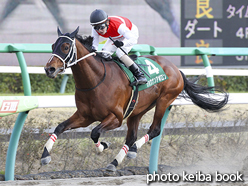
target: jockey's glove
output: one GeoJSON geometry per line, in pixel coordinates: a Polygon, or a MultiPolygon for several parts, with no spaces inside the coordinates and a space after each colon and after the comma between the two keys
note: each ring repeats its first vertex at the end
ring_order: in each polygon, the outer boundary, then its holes
{"type": "Polygon", "coordinates": [[[112,59],[112,58],[111,54],[107,53],[103,53],[99,52],[98,54],[97,52],[97,56],[98,56],[105,59],[107,61],[111,61],[112,59]]]}
{"type": "Polygon", "coordinates": [[[90,52],[94,52],[97,51],[94,47],[92,47],[90,52]]]}
{"type": "Polygon", "coordinates": [[[120,47],[121,47],[125,44],[121,41],[118,40],[114,41],[114,45],[119,48],[120,47]]]}

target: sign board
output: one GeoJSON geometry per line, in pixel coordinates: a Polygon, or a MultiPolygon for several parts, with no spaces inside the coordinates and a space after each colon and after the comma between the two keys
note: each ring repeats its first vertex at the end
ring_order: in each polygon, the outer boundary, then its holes
{"type": "Polygon", "coordinates": [[[0,117],[1,117],[17,113],[28,111],[38,107],[38,99],[37,97],[29,96],[1,96],[0,99],[0,117]]]}
{"type": "MultiPolygon", "coordinates": [[[[181,46],[184,47],[248,47],[248,0],[181,0],[181,46]]],[[[248,56],[229,56],[221,57],[223,56],[211,57],[210,55],[209,59],[212,66],[227,66],[248,65],[248,56]]],[[[181,60],[181,66],[202,66],[202,59],[198,56],[183,56],[181,60]]]]}

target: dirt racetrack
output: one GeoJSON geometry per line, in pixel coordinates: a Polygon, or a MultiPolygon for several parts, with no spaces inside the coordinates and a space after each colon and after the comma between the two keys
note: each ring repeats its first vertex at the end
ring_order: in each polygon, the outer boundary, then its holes
{"type": "MultiPolygon", "coordinates": [[[[185,127],[188,131],[191,127],[200,128],[206,128],[205,134],[194,133],[188,134],[167,134],[163,136],[161,143],[159,161],[160,166],[159,171],[160,175],[171,173],[181,175],[181,180],[177,182],[153,182],[149,185],[205,185],[248,185],[245,180],[248,174],[248,163],[247,159],[248,145],[247,129],[248,121],[247,105],[230,105],[227,110],[216,114],[207,113],[194,106],[177,107],[172,109],[165,127],[185,127]],[[182,175],[184,171],[195,175],[200,172],[205,175],[209,174],[213,175],[212,182],[182,181],[182,175]],[[222,174],[235,175],[237,172],[242,175],[243,182],[217,182],[213,179],[216,171],[222,174]],[[207,128],[212,127],[225,126],[226,124],[233,127],[241,125],[244,127],[239,131],[234,133],[230,132],[218,133],[207,128]],[[196,126],[199,121],[204,126],[196,126]]],[[[147,185],[147,178],[149,161],[150,143],[147,144],[139,150],[137,160],[129,160],[126,158],[122,165],[118,168],[118,175],[114,174],[106,174],[104,168],[114,157],[118,152],[125,139],[113,141],[111,149],[101,154],[95,153],[94,144],[89,138],[82,139],[83,143],[76,139],[61,140],[53,150],[51,163],[45,167],[40,167],[39,163],[43,145],[47,139],[35,143],[38,154],[33,154],[35,150],[29,150],[34,147],[30,139],[30,128],[37,127],[42,123],[47,123],[50,128],[57,126],[58,123],[68,118],[76,109],[38,109],[30,112],[23,131],[17,155],[15,177],[16,181],[0,181],[0,185],[37,185],[41,186],[46,185],[113,185],[147,185]],[[96,170],[100,172],[97,177],[88,177],[84,170],[92,171],[96,170]],[[88,148],[85,154],[81,154],[81,145],[88,148]],[[136,167],[142,171],[135,174],[136,167]],[[68,154],[64,153],[64,149],[68,149],[68,154]],[[27,152],[29,153],[27,159],[25,159],[27,152]],[[67,171],[75,171],[69,173],[67,171]],[[26,148],[25,144],[29,145],[26,148]],[[83,159],[86,162],[82,163],[83,159]]],[[[1,147],[1,170],[4,170],[4,163],[5,149],[3,143],[1,147]]],[[[151,110],[142,121],[142,123],[150,123],[153,114],[151,110]]],[[[15,119],[7,118],[1,118],[1,126],[15,119]]],[[[102,138],[109,140],[114,138],[104,137],[102,138]]]]}
{"type": "MultiPolygon", "coordinates": [[[[135,186],[139,186],[146,185],[145,175],[138,175],[134,176],[125,176],[116,178],[116,177],[87,178],[80,178],[68,179],[48,180],[42,180],[22,181],[18,181],[0,182],[0,186],[21,185],[26,186],[30,185],[45,186],[55,186],[53,185],[60,186],[65,186],[88,185],[86,186],[95,185],[116,185],[131,186],[129,185],[135,186]]],[[[153,184],[156,185],[158,184],[153,184]]]]}
{"type": "MultiPolygon", "coordinates": [[[[28,186],[32,185],[39,186],[76,186],[84,185],[91,186],[97,186],[95,185],[102,186],[104,185],[109,186],[117,185],[126,186],[143,186],[147,185],[147,176],[145,175],[135,175],[131,176],[111,177],[102,177],[80,178],[64,179],[48,180],[22,180],[14,181],[0,182],[0,186],[15,186],[19,185],[24,186],[28,186]]],[[[193,185],[198,186],[208,186],[212,185],[219,186],[223,185],[232,186],[247,186],[248,184],[248,183],[244,182],[218,182],[220,183],[212,182],[180,182],[176,183],[166,182],[161,181],[159,182],[153,182],[148,185],[152,185],[150,186],[168,185],[172,186],[175,185],[180,186],[178,185],[189,186],[193,185]]]]}

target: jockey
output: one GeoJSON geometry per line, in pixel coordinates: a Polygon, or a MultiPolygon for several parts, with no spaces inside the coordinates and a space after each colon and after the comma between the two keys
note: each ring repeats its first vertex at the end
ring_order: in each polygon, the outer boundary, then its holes
{"type": "Polygon", "coordinates": [[[137,26],[133,24],[130,20],[124,17],[118,16],[108,16],[107,13],[99,9],[97,9],[91,13],[90,18],[90,22],[92,26],[93,50],[97,50],[99,42],[99,36],[103,37],[108,38],[106,42],[101,50],[111,53],[102,53],[107,58],[115,52],[118,58],[126,65],[136,78],[136,81],[132,85],[144,84],[148,83],[146,78],[139,68],[127,54],[137,42],[139,35],[137,26]],[[113,43],[108,37],[111,37],[116,40],[113,43]],[[125,54],[120,48],[119,50],[120,46],[127,53],[125,54]]]}

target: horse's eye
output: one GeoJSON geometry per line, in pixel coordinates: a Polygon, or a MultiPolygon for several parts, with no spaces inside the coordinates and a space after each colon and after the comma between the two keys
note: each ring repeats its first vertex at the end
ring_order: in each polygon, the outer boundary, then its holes
{"type": "Polygon", "coordinates": [[[67,46],[66,45],[64,49],[67,50],[70,48],[67,46]]]}

